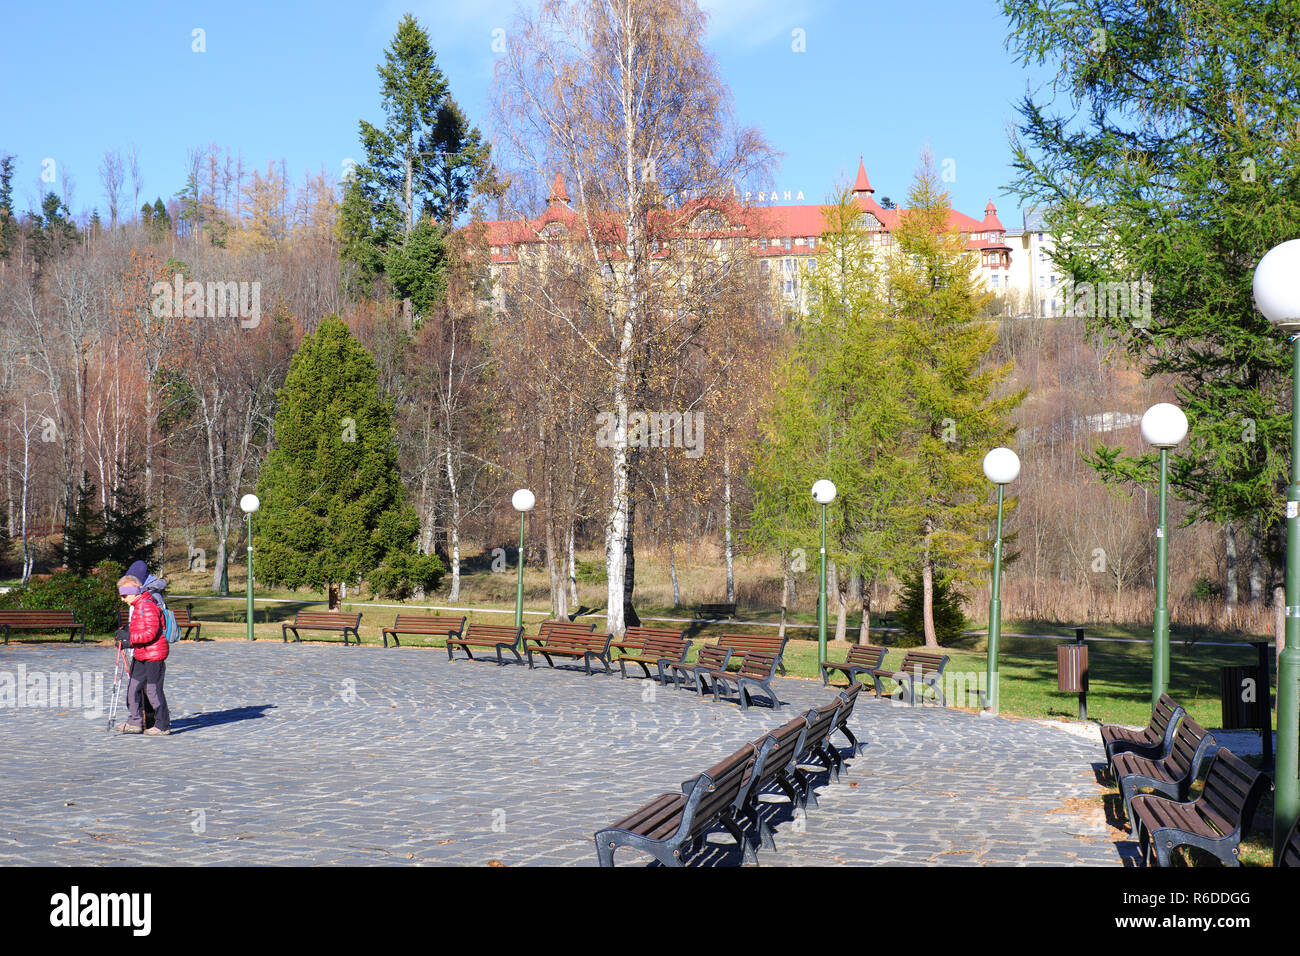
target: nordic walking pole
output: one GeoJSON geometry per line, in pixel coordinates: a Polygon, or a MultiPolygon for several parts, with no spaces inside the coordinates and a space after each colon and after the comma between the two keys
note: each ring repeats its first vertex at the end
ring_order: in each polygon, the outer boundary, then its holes
{"type": "Polygon", "coordinates": [[[112,697],[108,719],[108,731],[112,731],[118,704],[121,681],[121,671],[125,653],[124,646],[118,645],[117,652],[112,697]]]}

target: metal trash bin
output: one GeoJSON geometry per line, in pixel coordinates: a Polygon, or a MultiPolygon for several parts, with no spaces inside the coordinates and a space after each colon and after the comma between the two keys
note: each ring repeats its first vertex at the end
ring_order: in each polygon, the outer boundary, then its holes
{"type": "Polygon", "coordinates": [[[1261,688],[1258,668],[1254,666],[1229,666],[1221,668],[1220,688],[1222,707],[1222,729],[1260,729],[1264,723],[1260,695],[1268,693],[1267,688],[1261,688]]]}
{"type": "Polygon", "coordinates": [[[1084,628],[1075,628],[1075,643],[1057,645],[1058,681],[1058,690],[1062,692],[1075,693],[1079,694],[1079,719],[1086,719],[1087,714],[1086,699],[1088,687],[1088,649],[1084,641],[1084,628]]]}
{"type": "Polygon", "coordinates": [[[1271,689],[1271,648],[1268,642],[1251,642],[1258,652],[1257,666],[1226,666],[1221,668],[1220,685],[1222,728],[1227,730],[1238,729],[1259,729],[1261,736],[1261,746],[1264,769],[1272,768],[1273,733],[1272,729],[1274,700],[1271,689]]]}

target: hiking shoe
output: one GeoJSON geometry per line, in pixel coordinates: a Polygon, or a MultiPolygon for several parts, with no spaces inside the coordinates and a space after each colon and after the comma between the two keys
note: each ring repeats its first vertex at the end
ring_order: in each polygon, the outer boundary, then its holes
{"type": "Polygon", "coordinates": [[[143,731],[141,727],[137,725],[133,725],[129,723],[124,723],[119,725],[115,728],[117,732],[127,734],[141,734],[143,731]]]}
{"type": "Polygon", "coordinates": [[[160,729],[154,726],[143,731],[144,734],[150,736],[159,736],[170,735],[170,729],[160,729]]]}

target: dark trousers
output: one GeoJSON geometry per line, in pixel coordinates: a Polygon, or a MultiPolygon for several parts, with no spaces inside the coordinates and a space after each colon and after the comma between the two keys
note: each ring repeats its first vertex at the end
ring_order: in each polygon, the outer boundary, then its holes
{"type": "Polygon", "coordinates": [[[170,730],[170,717],[163,688],[166,666],[165,661],[147,661],[133,660],[127,691],[128,711],[128,723],[134,726],[146,726],[142,709],[151,709],[153,713],[153,725],[162,730],[170,730]]]}

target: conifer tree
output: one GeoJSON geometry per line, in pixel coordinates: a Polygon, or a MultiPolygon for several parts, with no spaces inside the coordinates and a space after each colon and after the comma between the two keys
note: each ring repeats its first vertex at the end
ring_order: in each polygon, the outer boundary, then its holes
{"type": "Polygon", "coordinates": [[[442,256],[440,236],[466,208],[476,186],[489,175],[489,150],[477,128],[472,127],[452,97],[426,30],[408,13],[402,20],[379,68],[385,121],[382,128],[361,120],[360,135],[366,158],[346,185],[339,223],[341,258],[354,264],[363,280],[393,269],[394,293],[402,297],[407,321],[412,324],[432,306],[418,304],[443,291],[437,279],[420,282],[416,274],[440,275],[442,256]]]}
{"type": "Polygon", "coordinates": [[[97,487],[84,472],[78,487],[74,506],[69,512],[64,529],[64,563],[73,573],[86,577],[107,555],[107,550],[103,514],[96,504],[97,487]]]}
{"type": "MultiPolygon", "coordinates": [[[[1253,305],[1252,271],[1268,249],[1300,234],[1300,133],[1294,109],[1300,84],[1300,21],[1291,0],[1215,3],[1004,0],[1013,53],[1027,65],[1052,64],[1055,81],[1022,100],[1014,153],[1015,189],[1026,200],[1040,204],[1055,240],[1054,263],[1067,278],[1067,305],[1090,329],[1123,347],[1145,376],[1172,376],[1177,401],[1189,418],[1189,437],[1170,457],[1170,487],[1189,504],[1191,519],[1240,523],[1252,533],[1254,555],[1281,561],[1275,538],[1283,516],[1289,455],[1291,353],[1285,334],[1271,326],[1253,305]]],[[[1122,448],[1102,445],[1087,459],[1107,480],[1155,482],[1158,455],[1125,456],[1122,448]]]]}
{"type": "Polygon", "coordinates": [[[988,483],[982,472],[982,460],[987,451],[1008,441],[1013,431],[1007,417],[1023,398],[1023,392],[998,394],[1012,367],[989,364],[996,341],[996,327],[977,318],[988,298],[976,275],[977,257],[949,224],[951,208],[948,194],[942,190],[931,158],[927,153],[908,193],[908,204],[893,235],[899,247],[888,265],[888,297],[899,336],[894,371],[906,384],[912,424],[908,443],[920,476],[919,505],[920,564],[926,645],[938,645],[933,614],[935,574],[945,579],[970,580],[987,566],[986,542],[990,518],[988,483]]]}
{"type": "Polygon", "coordinates": [[[138,470],[134,464],[127,464],[119,470],[117,483],[104,514],[105,556],[127,567],[135,560],[144,560],[152,569],[156,548],[151,509],[141,490],[138,470]]]}
{"type": "MultiPolygon", "coordinates": [[[[838,498],[827,510],[828,557],[844,580],[857,573],[867,581],[904,572],[916,553],[918,478],[914,465],[902,452],[910,412],[904,383],[893,368],[898,332],[882,301],[882,269],[870,251],[860,208],[846,189],[825,212],[826,226],[810,280],[810,316],[799,325],[794,353],[785,369],[755,457],[751,479],[756,499],[750,522],[750,541],[788,553],[802,548],[805,556],[816,555],[820,546],[818,507],[811,498],[812,483],[825,477],[837,484],[838,498]]],[[[863,619],[870,614],[864,587],[863,619]]]]}
{"type": "Polygon", "coordinates": [[[341,319],[331,315],[298,347],[278,399],[273,446],[263,466],[257,492],[263,503],[254,523],[256,575],[266,583],[327,590],[331,608],[338,606],[338,585],[372,575],[384,596],[435,588],[443,566],[435,555],[417,555],[414,546],[419,520],[406,500],[397,465],[392,406],[379,395],[377,367],[371,354],[354,339],[341,319]]]}

